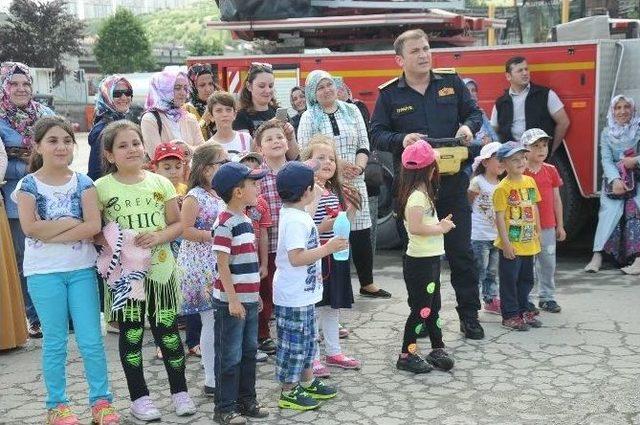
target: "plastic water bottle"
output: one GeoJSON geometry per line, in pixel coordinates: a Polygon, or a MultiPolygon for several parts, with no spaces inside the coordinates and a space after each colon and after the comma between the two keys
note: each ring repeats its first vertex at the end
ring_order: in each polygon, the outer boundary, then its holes
{"type": "MultiPolygon", "coordinates": [[[[340,237],[348,239],[350,232],[350,223],[348,218],[346,212],[342,211],[338,213],[338,215],[334,222],[333,227],[333,232],[335,237],[340,237]]],[[[347,261],[349,258],[349,247],[347,249],[333,253],[333,258],[337,261],[347,261]]]]}

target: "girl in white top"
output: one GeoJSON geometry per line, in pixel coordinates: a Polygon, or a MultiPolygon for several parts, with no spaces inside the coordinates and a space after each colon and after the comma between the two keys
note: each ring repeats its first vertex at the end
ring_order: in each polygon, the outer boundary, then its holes
{"type": "Polygon", "coordinates": [[[237,162],[244,155],[252,150],[252,138],[248,132],[238,131],[233,130],[232,125],[237,115],[235,99],[230,93],[222,91],[215,91],[209,98],[207,104],[207,110],[215,124],[216,132],[207,142],[218,142],[229,155],[229,160],[237,162]]]}
{"type": "Polygon", "coordinates": [[[493,244],[498,235],[495,223],[495,215],[493,207],[493,193],[499,181],[499,177],[504,171],[500,161],[496,158],[495,154],[502,144],[498,142],[491,142],[483,147],[479,155],[474,161],[473,165],[474,175],[470,182],[468,197],[472,207],[472,222],[471,243],[477,267],[479,271],[479,283],[483,298],[485,311],[496,314],[500,314],[500,301],[498,297],[498,285],[497,281],[498,263],[498,250],[493,244]]]}
{"type": "Polygon", "coordinates": [[[66,393],[65,375],[69,318],[73,322],[76,340],[82,357],[89,388],[89,395],[94,423],[116,424],[120,419],[111,406],[112,395],[109,390],[106,359],[101,332],[98,287],[94,268],[97,254],[91,239],[100,231],[101,223],[96,190],[90,178],[69,168],[76,143],[71,125],[61,117],[49,116],[37,121],[34,129],[35,152],[30,165],[30,173],[20,180],[11,196],[17,204],[21,227],[26,235],[23,268],[30,294],[42,324],[43,338],[43,374],[47,392],[47,424],[73,425],[79,422],[68,406],[69,400],[66,393]]]}

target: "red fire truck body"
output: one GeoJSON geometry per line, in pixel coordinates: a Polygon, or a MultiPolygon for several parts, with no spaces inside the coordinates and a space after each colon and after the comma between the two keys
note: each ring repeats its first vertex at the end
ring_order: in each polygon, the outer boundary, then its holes
{"type": "MultiPolygon", "coordinates": [[[[563,148],[555,161],[565,182],[562,193],[565,204],[566,226],[575,232],[585,221],[585,198],[597,196],[599,188],[599,169],[598,140],[611,96],[622,90],[638,91],[640,87],[637,80],[633,83],[619,77],[621,67],[626,67],[626,61],[640,61],[640,40],[550,43],[512,46],[433,49],[433,67],[454,68],[461,77],[473,78],[478,84],[480,106],[489,117],[495,101],[508,87],[505,75],[504,63],[512,56],[524,56],[528,61],[532,82],[553,88],[563,102],[571,123],[563,148]]],[[[274,66],[277,90],[279,75],[285,75],[298,85],[303,85],[309,71],[322,69],[342,78],[351,87],[354,97],[364,101],[372,111],[378,94],[378,86],[401,73],[393,52],[380,52],[307,54],[233,57],[190,57],[187,63],[207,62],[216,66],[221,86],[232,92],[239,92],[247,70],[251,62],[267,62],[274,66]]],[[[288,92],[278,94],[283,106],[289,106],[288,92]]],[[[630,73],[637,74],[636,68],[630,73]]]]}

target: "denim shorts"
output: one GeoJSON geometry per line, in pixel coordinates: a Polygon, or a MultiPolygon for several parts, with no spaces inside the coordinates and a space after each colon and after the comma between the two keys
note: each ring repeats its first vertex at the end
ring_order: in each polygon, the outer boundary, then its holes
{"type": "Polygon", "coordinates": [[[302,370],[311,368],[315,353],[315,304],[301,307],[285,307],[275,305],[275,311],[277,334],[276,377],[282,383],[295,383],[299,382],[302,370]]]}

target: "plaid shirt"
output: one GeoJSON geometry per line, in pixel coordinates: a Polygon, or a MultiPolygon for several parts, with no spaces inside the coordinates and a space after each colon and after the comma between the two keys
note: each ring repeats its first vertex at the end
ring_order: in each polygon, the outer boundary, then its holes
{"type": "Polygon", "coordinates": [[[279,215],[282,205],[282,201],[277,191],[276,180],[277,171],[272,170],[265,162],[260,169],[267,171],[267,175],[262,179],[260,180],[261,188],[261,193],[268,205],[272,224],[267,230],[268,232],[269,246],[268,253],[274,253],[277,251],[278,235],[279,215]]]}

